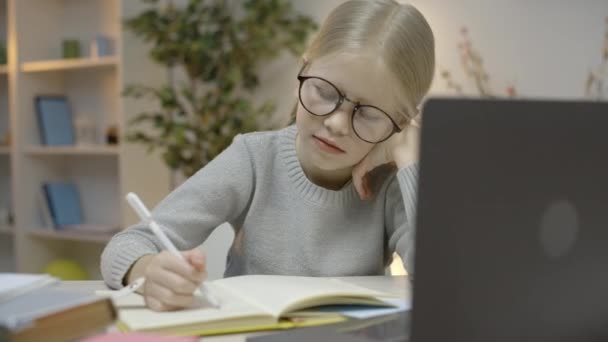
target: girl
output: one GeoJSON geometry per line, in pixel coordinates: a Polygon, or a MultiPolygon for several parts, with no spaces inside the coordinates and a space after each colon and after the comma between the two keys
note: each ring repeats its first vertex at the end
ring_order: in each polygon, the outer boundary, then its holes
{"type": "Polygon", "coordinates": [[[381,275],[395,250],[411,273],[412,264],[417,174],[417,129],[414,120],[419,105],[430,86],[434,70],[434,38],[428,23],[414,7],[391,0],[350,0],[340,5],[329,14],[303,58],[303,65],[298,75],[296,125],[277,131],[238,135],[226,150],[163,200],[152,213],[175,245],[183,252],[190,266],[167,252],[161,252],[161,245],[144,224],[139,224],[116,235],[105,248],[101,261],[104,280],[111,287],[118,288],[142,276],[147,278],[143,290],[147,305],[154,310],[170,310],[189,306],[193,300],[192,293],[205,277],[205,258],[195,247],[202,244],[217,225],[228,222],[234,227],[235,237],[227,258],[225,277],[246,274],[268,274],[324,276],[381,275]],[[392,169],[392,173],[369,171],[392,169]]]}

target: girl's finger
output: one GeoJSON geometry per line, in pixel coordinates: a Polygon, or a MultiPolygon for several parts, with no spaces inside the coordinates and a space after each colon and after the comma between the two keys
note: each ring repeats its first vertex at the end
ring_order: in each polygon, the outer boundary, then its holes
{"type": "Polygon", "coordinates": [[[169,253],[165,257],[160,260],[159,266],[164,269],[178,274],[183,277],[191,280],[192,281],[196,282],[200,279],[203,272],[199,271],[195,268],[188,262],[185,262],[179,258],[169,253]]]}
{"type": "Polygon", "coordinates": [[[363,200],[365,196],[365,194],[362,182],[361,171],[361,164],[358,165],[354,167],[352,174],[352,180],[356,190],[361,200],[363,200]]]}
{"type": "Polygon", "coordinates": [[[146,289],[146,295],[157,300],[161,302],[165,309],[172,310],[183,308],[187,307],[193,304],[194,300],[194,296],[192,294],[188,295],[184,295],[176,293],[169,288],[162,286],[157,283],[153,283],[148,287],[146,289]]]}
{"type": "Polygon", "coordinates": [[[361,176],[361,180],[362,186],[364,193],[364,198],[362,199],[366,200],[370,198],[371,196],[371,192],[369,178],[369,172],[367,172],[361,176]]]}
{"type": "Polygon", "coordinates": [[[185,256],[188,261],[196,270],[200,272],[204,272],[206,269],[206,256],[201,251],[197,249],[194,249],[189,251],[185,252],[185,256]]]}
{"type": "Polygon", "coordinates": [[[171,289],[175,292],[179,294],[189,295],[193,293],[195,289],[199,286],[199,283],[183,277],[176,273],[160,268],[151,269],[148,275],[149,280],[171,289]]]}
{"type": "Polygon", "coordinates": [[[353,181],[358,194],[361,200],[367,200],[371,195],[367,177],[366,176],[369,171],[369,161],[368,156],[361,161],[359,165],[357,165],[353,171],[353,181]]]}
{"type": "Polygon", "coordinates": [[[167,310],[163,304],[158,300],[154,298],[149,296],[145,296],[145,302],[147,307],[154,311],[167,311],[167,310]]]}

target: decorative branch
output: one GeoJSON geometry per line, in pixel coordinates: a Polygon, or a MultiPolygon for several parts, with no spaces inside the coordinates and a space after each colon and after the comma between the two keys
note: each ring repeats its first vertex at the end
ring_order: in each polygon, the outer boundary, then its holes
{"type": "MultiPolygon", "coordinates": [[[[497,97],[494,94],[490,85],[490,77],[484,66],[484,61],[480,53],[475,49],[469,36],[467,27],[462,27],[460,31],[462,40],[458,43],[458,47],[461,65],[467,78],[472,81],[480,97],[497,97]]],[[[459,95],[464,95],[463,87],[461,83],[455,80],[451,72],[444,68],[439,75],[446,81],[447,87],[459,95]]],[[[516,88],[511,84],[504,90],[507,96],[512,98],[517,96],[516,88]]]]}
{"type": "Polygon", "coordinates": [[[585,96],[590,99],[597,100],[605,100],[608,96],[608,90],[605,84],[608,80],[608,15],[605,19],[605,29],[603,46],[602,57],[600,64],[595,70],[590,70],[585,85],[585,96]]]}

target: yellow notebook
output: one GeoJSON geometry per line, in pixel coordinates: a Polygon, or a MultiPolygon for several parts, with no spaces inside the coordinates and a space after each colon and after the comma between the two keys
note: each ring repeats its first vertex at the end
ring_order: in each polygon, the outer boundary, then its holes
{"type": "Polygon", "coordinates": [[[338,313],[327,313],[315,312],[312,308],[323,305],[342,304],[352,304],[387,306],[392,306],[381,298],[392,297],[391,295],[351,284],[332,278],[260,275],[247,275],[216,280],[207,283],[210,290],[221,303],[220,308],[203,307],[170,312],[156,312],[145,308],[142,297],[135,293],[117,300],[115,304],[119,309],[119,328],[124,331],[156,332],[177,335],[209,335],[275,329],[287,329],[297,327],[336,323],[347,319],[338,313]]]}

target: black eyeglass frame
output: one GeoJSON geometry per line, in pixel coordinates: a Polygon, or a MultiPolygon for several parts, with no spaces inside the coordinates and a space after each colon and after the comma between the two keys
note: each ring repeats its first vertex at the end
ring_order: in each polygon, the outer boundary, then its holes
{"type": "Polygon", "coordinates": [[[303,76],[301,74],[306,66],[306,63],[301,69],[297,77],[299,81],[298,97],[300,103],[309,114],[316,116],[326,116],[335,112],[343,103],[345,100],[355,105],[354,106],[351,115],[351,126],[355,134],[363,141],[373,144],[381,143],[387,140],[396,133],[403,131],[392,118],[392,117],[383,110],[378,107],[371,105],[361,105],[359,101],[354,101],[345,96],[345,94],[336,86],[331,82],[321,77],[313,76],[303,76]],[[303,83],[309,79],[318,79],[328,83],[328,84],[334,88],[339,95],[339,99],[334,108],[326,114],[316,114],[309,110],[303,102],[301,92],[303,83]],[[361,137],[356,130],[354,124],[354,116],[357,110],[363,107],[368,107],[376,109],[382,113],[390,120],[393,125],[393,130],[388,136],[378,141],[370,141],[361,137]]]}

